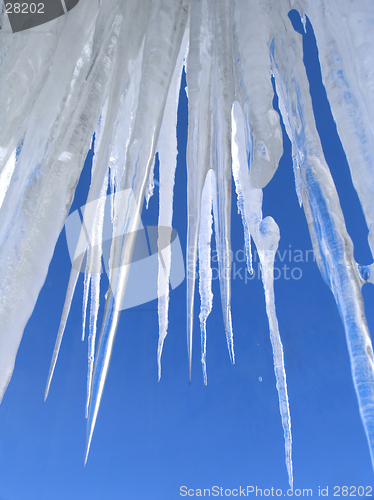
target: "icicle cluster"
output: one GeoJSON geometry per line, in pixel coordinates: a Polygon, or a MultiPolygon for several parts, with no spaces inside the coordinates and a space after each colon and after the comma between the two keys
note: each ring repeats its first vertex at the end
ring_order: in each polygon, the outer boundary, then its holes
{"type": "MultiPolygon", "coordinates": [[[[189,109],[188,141],[187,333],[190,379],[197,260],[199,264],[200,319],[203,373],[206,384],[206,322],[212,308],[210,247],[213,221],[218,255],[222,309],[230,360],[235,361],[230,304],[230,235],[231,177],[235,180],[238,208],[243,220],[248,269],[252,273],[251,237],[260,258],[286,452],[287,471],[292,488],[291,424],[282,344],[276,314],[273,281],[274,259],[281,233],[273,217],[262,218],[262,190],[274,175],[283,150],[279,117],[272,105],[274,76],[282,118],[292,145],[296,189],[307,219],[319,268],[335,297],[344,324],[360,411],[374,459],[374,356],[364,314],[361,286],[373,278],[373,266],[357,266],[353,256],[353,245],[347,232],[335,186],[324,157],[315,123],[302,52],[301,36],[294,31],[287,13],[293,8],[299,9],[304,25],[307,13],[316,33],[323,81],[369,229],[369,243],[374,256],[374,72],[373,5],[372,1],[294,0],[81,0],[74,10],[48,24],[12,35],[4,12],[0,24],[0,298],[0,387],[2,396],[9,382],[23,331],[45,279],[56,241],[65,221],[90,142],[95,131],[95,151],[90,188],[84,218],[91,244],[86,254],[83,311],[83,332],[90,289],[88,394],[87,403],[88,428],[86,458],[88,454],[108,368],[123,297],[140,216],[138,207],[153,194],[153,162],[157,151],[160,159],[160,197],[159,226],[171,226],[176,155],[176,117],[182,67],[186,66],[189,109]],[[110,283],[99,343],[95,352],[100,283],[104,210],[104,203],[89,204],[105,196],[109,185],[111,191],[113,235],[124,235],[113,239],[110,256],[110,283]],[[131,189],[136,204],[120,193],[131,189]]],[[[166,250],[158,276],[159,318],[158,370],[160,378],[162,348],[167,333],[171,256],[166,250]]],[[[47,396],[84,254],[78,255],[71,275],[46,390],[47,396]]]]}

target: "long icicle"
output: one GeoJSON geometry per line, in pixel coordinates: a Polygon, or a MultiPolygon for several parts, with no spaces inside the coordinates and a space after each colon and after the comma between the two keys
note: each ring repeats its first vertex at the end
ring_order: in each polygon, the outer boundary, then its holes
{"type": "Polygon", "coordinates": [[[191,5],[189,50],[187,62],[188,108],[189,118],[187,152],[187,208],[188,214],[186,267],[187,271],[187,344],[189,363],[189,380],[191,383],[192,352],[194,308],[199,222],[200,220],[201,197],[206,175],[209,169],[210,146],[211,108],[210,102],[212,70],[212,32],[209,5],[209,0],[192,0],[191,5]]]}
{"type": "MultiPolygon", "coordinates": [[[[92,219],[94,215],[90,209],[86,215],[86,208],[83,217],[83,223],[79,237],[77,248],[78,254],[71,272],[61,320],[56,341],[46,385],[44,400],[47,398],[50,386],[57,360],[71,305],[82,264],[84,256],[79,250],[86,240],[87,236],[85,232],[85,227],[93,228],[92,219]]],[[[103,155],[102,151],[106,149],[102,144],[106,145],[105,131],[108,138],[108,132],[105,130],[109,128],[107,120],[107,99],[102,109],[101,117],[96,128],[97,135],[96,139],[97,143],[95,149],[96,153],[93,160],[92,175],[92,180],[87,200],[86,206],[89,206],[90,202],[100,197],[100,193],[103,185],[106,169],[100,167],[103,160],[103,155]],[[98,163],[99,167],[95,168],[98,163]],[[102,136],[104,134],[104,141],[102,136]]],[[[115,50],[116,37],[108,43],[108,36],[107,38],[108,46],[102,56],[95,59],[98,61],[102,58],[108,57],[109,54],[113,57],[115,50]]],[[[83,312],[84,316],[88,299],[88,292],[90,280],[90,276],[86,272],[84,286],[83,312]]],[[[110,99],[114,113],[116,111],[118,104],[114,102],[115,98],[114,94],[111,94],[110,99]]],[[[106,75],[109,80],[113,74],[113,65],[112,71],[106,75]]],[[[93,70],[93,77],[97,70],[93,70]]],[[[85,326],[85,321],[83,321],[83,329],[85,326]]],[[[83,330],[82,337],[84,336],[84,328],[83,330]]],[[[104,67],[106,63],[102,63],[104,67]]]]}
{"type": "Polygon", "coordinates": [[[233,65],[232,29],[233,23],[232,6],[230,0],[225,0],[219,3],[211,2],[214,41],[213,48],[213,78],[216,82],[212,85],[211,102],[212,113],[211,130],[211,166],[214,170],[216,175],[216,196],[213,204],[214,224],[220,282],[221,301],[228,349],[231,362],[235,363],[233,335],[231,312],[231,223],[231,125],[230,118],[234,92],[234,87],[231,76],[234,72],[233,65]]]}
{"type": "MultiPolygon", "coordinates": [[[[87,200],[86,206],[100,198],[109,159],[108,149],[114,121],[117,115],[131,116],[128,110],[133,108],[133,95],[131,91],[137,82],[135,60],[142,60],[142,52],[141,47],[145,29],[146,12],[143,12],[145,6],[134,2],[127,4],[128,14],[143,21],[143,29],[134,36],[131,30],[131,22],[124,26],[117,37],[113,40],[116,44],[117,65],[111,72],[112,79],[109,83],[111,90],[101,112],[101,115],[96,128],[95,151],[92,168],[92,180],[87,200]],[[120,108],[118,113],[118,108],[121,96],[121,92],[125,92],[124,101],[124,109],[120,108]],[[128,65],[129,71],[120,70],[118,59],[120,57],[123,65],[128,65]],[[122,50],[125,45],[128,51],[122,50]]],[[[79,274],[83,260],[84,254],[80,253],[72,269],[61,320],[55,346],[46,386],[45,399],[47,398],[59,351],[79,274]]],[[[92,41],[94,55],[93,64],[97,64],[100,59],[101,42],[102,30],[97,26],[92,41]]],[[[88,290],[89,274],[86,272],[84,295],[82,308],[85,319],[88,300],[88,290]]],[[[86,240],[85,226],[92,228],[92,222],[90,218],[82,227],[77,249],[81,248],[86,240]]],[[[89,71],[93,78],[97,70],[91,67],[89,71]]],[[[100,18],[107,19],[106,10],[100,18]]],[[[82,336],[84,336],[85,324],[84,319],[82,336]]],[[[103,4],[103,8],[109,8],[109,4],[103,4]]],[[[124,15],[122,19],[131,19],[124,15]]],[[[90,217],[95,216],[90,211],[90,217]]],[[[102,54],[108,58],[108,54],[102,54]]],[[[114,26],[115,32],[118,27],[114,26]]]]}
{"type": "Polygon", "coordinates": [[[140,84],[139,102],[133,132],[127,152],[124,174],[119,184],[119,190],[131,189],[137,206],[132,205],[124,198],[124,206],[119,206],[115,213],[119,218],[116,226],[122,230],[116,234],[123,234],[125,238],[116,238],[113,242],[111,250],[111,283],[106,303],[102,328],[95,362],[87,426],[87,438],[85,458],[86,463],[107,374],[121,307],[126,285],[131,258],[140,217],[139,207],[143,201],[153,159],[167,95],[176,61],[188,19],[189,2],[183,0],[177,3],[170,0],[160,0],[151,6],[149,27],[145,41],[142,78],[140,84]],[[159,93],[160,99],[154,100],[155,85],[159,93]],[[168,83],[165,87],[165,79],[168,83]],[[170,46],[174,49],[169,51],[170,46]]]}
{"type": "Polygon", "coordinates": [[[277,33],[271,45],[276,86],[281,111],[286,130],[292,144],[295,173],[302,187],[301,193],[306,217],[318,266],[324,279],[332,290],[344,325],[351,364],[352,374],[360,411],[370,448],[372,461],[374,466],[374,416],[372,410],[374,395],[374,360],[372,344],[365,318],[361,288],[361,281],[353,254],[353,244],[347,232],[337,192],[329,169],[325,161],[320,141],[315,124],[308,82],[302,58],[301,36],[294,32],[286,11],[280,12],[287,31],[277,33]]]}
{"type": "Polygon", "coordinates": [[[373,2],[365,0],[361,2],[337,2],[317,0],[305,5],[301,2],[312,22],[318,48],[323,82],[341,141],[346,154],[351,173],[353,184],[358,194],[369,230],[368,241],[374,258],[374,114],[371,104],[374,99],[373,49],[367,41],[372,39],[374,8],[373,2]]]}
{"type": "Polygon", "coordinates": [[[181,77],[187,49],[189,32],[188,27],[185,32],[174,71],[166,103],[158,140],[157,149],[159,156],[159,213],[158,224],[159,228],[158,248],[158,301],[159,335],[157,354],[158,372],[158,381],[161,377],[161,358],[164,341],[167,334],[168,322],[171,258],[172,260],[170,241],[171,232],[165,231],[165,227],[172,227],[174,182],[177,159],[177,115],[181,77]]]}
{"type": "Polygon", "coordinates": [[[280,336],[275,306],[274,287],[274,262],[280,236],[278,227],[272,217],[262,218],[262,189],[252,187],[248,170],[244,119],[241,107],[238,102],[234,102],[232,113],[233,174],[238,198],[238,208],[246,222],[243,228],[251,233],[260,258],[262,279],[265,293],[266,312],[268,317],[271,343],[273,351],[274,369],[278,394],[280,411],[285,441],[286,464],[291,490],[293,487],[292,445],[291,422],[282,340],[280,336]]]}

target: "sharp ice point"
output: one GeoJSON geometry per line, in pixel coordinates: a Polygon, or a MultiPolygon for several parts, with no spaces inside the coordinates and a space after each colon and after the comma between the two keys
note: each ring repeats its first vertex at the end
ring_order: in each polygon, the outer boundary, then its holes
{"type": "MultiPolygon", "coordinates": [[[[139,206],[150,199],[155,184],[159,186],[159,226],[172,227],[174,182],[177,153],[176,128],[182,68],[185,64],[188,88],[187,209],[188,213],[187,256],[187,339],[189,382],[191,386],[194,304],[197,275],[199,283],[202,376],[207,383],[208,320],[213,304],[211,256],[211,240],[214,228],[220,280],[220,292],[226,341],[232,365],[235,361],[231,312],[231,257],[230,253],[231,177],[233,172],[239,212],[243,222],[247,264],[251,272],[251,237],[259,254],[285,444],[286,464],[291,489],[293,484],[291,422],[282,342],[276,314],[273,278],[274,256],[280,230],[272,217],[262,218],[263,189],[275,174],[283,149],[280,119],[273,107],[273,75],[281,115],[291,144],[296,191],[307,220],[319,268],[334,294],[344,325],[358,403],[374,466],[374,367],[371,359],[372,347],[365,318],[361,286],[374,280],[373,265],[357,267],[335,185],[325,158],[316,126],[304,62],[301,36],[294,31],[288,15],[290,1],[280,0],[267,9],[260,0],[210,1],[133,0],[118,2],[80,2],[66,18],[55,20],[55,30],[41,40],[38,31],[9,36],[5,44],[11,55],[1,65],[0,148],[0,298],[0,322],[5,332],[0,338],[0,388],[6,389],[23,332],[45,278],[57,239],[66,219],[87,151],[95,131],[91,186],[86,207],[111,190],[112,239],[108,269],[110,287],[121,305],[128,279],[125,263],[131,262],[134,241],[130,235],[138,229],[140,215],[121,199],[119,193],[130,189],[139,206]],[[159,153],[160,181],[154,180],[154,154],[159,153]]],[[[367,224],[369,245],[374,258],[374,116],[373,97],[374,79],[373,4],[363,0],[298,1],[304,27],[308,16],[317,40],[323,82],[367,224]]],[[[101,263],[104,213],[101,206],[88,226],[89,208],[76,238],[83,251],[75,256],[44,395],[44,402],[48,395],[79,273],[84,273],[83,336],[90,288],[91,292],[88,345],[86,465],[108,368],[119,315],[111,291],[108,295],[100,339],[96,348],[96,335],[100,290],[100,275],[96,276],[90,265],[101,263]],[[80,268],[86,254],[86,269],[80,268]]],[[[161,253],[157,280],[159,335],[157,361],[160,381],[162,348],[168,332],[169,299],[172,264],[171,252],[161,253]]]]}

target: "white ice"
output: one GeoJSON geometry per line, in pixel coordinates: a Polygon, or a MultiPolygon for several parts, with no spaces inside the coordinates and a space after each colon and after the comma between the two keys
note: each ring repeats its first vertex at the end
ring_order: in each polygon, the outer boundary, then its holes
{"type": "MultiPolygon", "coordinates": [[[[89,240],[95,244],[87,263],[84,312],[91,282],[89,349],[87,458],[106,377],[119,316],[119,308],[126,286],[129,266],[120,263],[130,262],[140,213],[117,193],[130,188],[138,208],[153,192],[153,168],[156,150],[160,160],[160,225],[171,226],[176,145],[175,133],[179,82],[187,44],[189,49],[186,67],[189,108],[187,160],[188,233],[187,238],[187,345],[191,380],[194,301],[198,258],[200,273],[202,360],[206,380],[206,321],[212,305],[209,249],[213,211],[224,325],[230,360],[235,361],[231,314],[230,251],[231,176],[233,172],[243,224],[248,267],[251,271],[251,237],[259,251],[286,450],[286,465],[292,486],[291,428],[283,354],[276,315],[273,282],[273,265],[280,232],[272,217],[261,219],[262,190],[275,173],[282,150],[280,119],[272,105],[274,76],[282,118],[292,145],[296,190],[305,212],[321,274],[331,288],[343,320],[360,411],[374,462],[374,355],[365,319],[361,288],[367,282],[373,282],[373,263],[355,263],[352,243],[347,232],[334,183],[325,160],[316,127],[302,53],[301,36],[295,32],[287,15],[291,8],[299,9],[305,29],[308,15],[316,35],[324,85],[350,167],[353,181],[367,222],[369,243],[374,256],[374,68],[374,3],[369,0],[277,0],[127,0],[81,0],[73,10],[53,22],[12,35],[7,17],[2,13],[0,36],[0,343],[0,393],[2,398],[12,374],[19,343],[44,281],[59,233],[64,224],[95,128],[95,154],[88,204],[102,197],[108,183],[112,194],[113,234],[127,235],[113,240],[110,259],[110,284],[101,334],[93,365],[100,282],[94,271],[101,257],[102,209],[83,215],[94,219],[89,240]]],[[[159,375],[162,348],[168,328],[168,281],[170,260],[167,254],[165,269],[159,269],[159,375]]],[[[48,392],[79,273],[73,266],[46,390],[48,392]]]]}

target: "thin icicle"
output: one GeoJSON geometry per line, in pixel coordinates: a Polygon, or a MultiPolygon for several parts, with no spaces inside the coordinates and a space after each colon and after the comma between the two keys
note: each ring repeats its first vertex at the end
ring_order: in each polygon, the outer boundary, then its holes
{"type": "MultiPolygon", "coordinates": [[[[170,240],[171,232],[165,231],[165,227],[172,227],[174,178],[177,161],[177,114],[179,98],[179,94],[183,65],[187,54],[188,38],[189,31],[187,26],[180,49],[169,90],[158,140],[157,149],[159,157],[159,172],[160,176],[159,191],[159,213],[158,224],[159,228],[158,247],[158,257],[159,261],[158,272],[158,301],[159,335],[157,355],[158,371],[158,380],[161,376],[161,358],[164,340],[167,334],[169,303],[169,287],[171,264],[171,251],[170,240]]],[[[153,177],[153,169],[150,173],[153,177]]]]}
{"type": "Polygon", "coordinates": [[[59,351],[61,345],[62,339],[70,309],[75,289],[76,284],[79,276],[79,272],[73,267],[70,276],[64,305],[58,333],[55,345],[48,376],[46,386],[44,397],[44,401],[46,400],[49,392],[51,382],[57,361],[59,351]]]}
{"type": "MultiPolygon", "coordinates": [[[[106,173],[107,166],[110,159],[108,146],[111,137],[113,121],[116,124],[113,135],[115,142],[121,133],[123,141],[120,145],[120,154],[126,148],[129,140],[125,141],[123,137],[129,137],[131,132],[132,112],[138,101],[134,97],[134,89],[139,87],[139,80],[140,68],[142,60],[144,31],[140,29],[134,37],[131,28],[131,20],[120,32],[118,38],[114,38],[118,45],[117,57],[121,56],[121,63],[129,70],[124,72],[124,68],[117,65],[112,81],[113,91],[105,101],[95,131],[95,152],[92,171],[92,180],[85,208],[85,214],[88,206],[96,208],[96,203],[89,205],[100,197],[106,173]],[[123,52],[126,45],[127,51],[123,52]]],[[[68,290],[48,378],[45,397],[47,397],[50,384],[62,339],[70,307],[79,273],[72,269],[68,290]]],[[[145,23],[147,19],[147,12],[143,5],[135,1],[126,5],[129,14],[132,19],[138,18],[145,31],[145,23]]],[[[84,226],[92,226],[92,218],[83,223],[77,250],[84,246],[76,266],[80,271],[82,263],[83,255],[87,244],[84,226]]],[[[94,78],[96,70],[91,68],[89,71],[94,78]]],[[[94,60],[95,65],[98,58],[97,53],[94,60]]],[[[100,40],[100,33],[94,40],[100,40]]],[[[85,215],[90,213],[90,217],[93,217],[92,210],[85,215]]],[[[88,304],[88,290],[86,296],[88,304]]],[[[113,183],[116,178],[113,174],[113,183]]],[[[111,171],[115,173],[115,168],[111,171]]]]}
{"type": "Polygon", "coordinates": [[[276,379],[276,385],[278,393],[280,411],[284,435],[285,443],[286,464],[289,480],[290,488],[293,489],[292,441],[291,426],[291,422],[284,360],[283,347],[279,331],[277,318],[276,314],[274,292],[274,262],[280,236],[278,227],[274,220],[270,217],[265,217],[258,226],[254,239],[261,263],[261,271],[263,284],[265,293],[266,309],[269,322],[270,335],[273,353],[274,368],[276,379]]]}
{"type": "Polygon", "coordinates": [[[154,159],[155,150],[169,88],[188,19],[189,1],[160,0],[151,5],[148,29],[144,47],[144,54],[139,94],[139,101],[130,142],[126,155],[126,162],[123,176],[119,183],[119,190],[131,190],[137,206],[131,205],[128,200],[124,200],[124,205],[115,210],[115,227],[118,234],[123,234],[124,238],[117,238],[113,241],[110,260],[111,264],[111,288],[108,294],[107,302],[94,369],[88,419],[85,461],[87,461],[89,451],[109,364],[121,306],[126,286],[131,258],[140,217],[139,207],[143,201],[150,170],[154,159]],[[154,100],[155,88],[159,98],[154,100]]]}
{"type": "Polygon", "coordinates": [[[108,172],[104,180],[99,199],[97,203],[94,218],[92,222],[92,228],[90,234],[90,247],[87,253],[87,262],[86,275],[90,276],[91,284],[91,294],[90,315],[89,326],[88,349],[88,363],[87,386],[86,415],[86,419],[88,416],[88,410],[91,393],[95,348],[95,344],[97,325],[97,321],[100,304],[100,290],[101,268],[103,234],[103,230],[105,211],[105,207],[107,198],[106,195],[108,187],[108,172]]]}
{"type": "Polygon", "coordinates": [[[232,133],[233,157],[232,169],[238,197],[238,208],[246,222],[244,229],[251,233],[255,243],[261,264],[262,279],[265,293],[266,310],[269,322],[270,336],[273,352],[274,365],[281,417],[285,441],[286,464],[291,490],[293,487],[292,444],[291,424],[283,350],[278,325],[275,306],[273,275],[274,275],[274,262],[279,240],[279,229],[273,218],[269,217],[262,219],[262,189],[258,189],[251,186],[247,163],[246,142],[244,132],[245,128],[242,110],[238,102],[234,102],[232,110],[232,133]]]}
{"type": "Polygon", "coordinates": [[[100,303],[100,274],[95,272],[92,276],[91,303],[90,312],[90,322],[89,326],[88,347],[88,362],[87,385],[87,394],[85,414],[86,418],[88,417],[89,401],[90,401],[94,363],[95,353],[95,346],[97,326],[97,321],[100,303]]]}
{"type": "Polygon", "coordinates": [[[227,345],[231,362],[235,363],[231,310],[231,247],[230,243],[231,217],[231,131],[230,116],[234,93],[234,85],[231,77],[234,72],[232,39],[231,35],[233,22],[232,15],[232,6],[230,0],[225,0],[219,3],[211,2],[214,41],[213,48],[213,54],[214,62],[212,76],[214,82],[212,86],[211,99],[212,118],[211,125],[211,142],[210,163],[216,174],[216,194],[214,206],[214,224],[220,283],[221,300],[227,345]]]}
{"type": "MultiPolygon", "coordinates": [[[[56,364],[72,301],[79,275],[82,270],[83,260],[87,249],[90,245],[90,236],[87,232],[87,227],[92,227],[92,209],[85,209],[83,216],[83,220],[74,258],[74,262],[69,279],[69,283],[62,314],[51,363],[46,385],[44,400],[47,398],[51,382],[56,364]]],[[[104,169],[96,169],[97,159],[97,153],[102,141],[102,135],[106,118],[108,103],[108,99],[104,105],[103,109],[96,126],[95,133],[94,154],[92,168],[92,181],[89,193],[88,198],[100,198],[100,192],[97,188],[101,179],[101,175],[104,169]]],[[[91,278],[91,271],[86,267],[84,277],[84,287],[82,307],[82,340],[84,340],[86,323],[86,316],[91,278]]]]}
{"type": "Polygon", "coordinates": [[[211,241],[213,217],[212,219],[213,198],[215,198],[215,185],[216,183],[214,171],[210,169],[207,174],[202,194],[201,203],[201,211],[198,246],[199,264],[199,289],[201,305],[199,317],[200,321],[201,341],[201,356],[204,384],[207,385],[206,350],[206,321],[212,309],[213,302],[212,283],[211,252],[211,241]]]}
{"type": "MultiPolygon", "coordinates": [[[[239,102],[235,101],[232,107],[231,119],[232,129],[232,163],[233,175],[237,197],[237,202],[238,212],[241,216],[243,226],[246,255],[246,261],[248,272],[253,275],[252,255],[251,248],[251,236],[249,226],[247,222],[244,201],[250,199],[255,195],[262,200],[262,190],[254,188],[248,183],[241,184],[240,177],[244,178],[247,173],[247,156],[245,148],[247,141],[248,132],[245,134],[242,112],[239,102]],[[239,169],[243,169],[242,170],[239,177],[239,169]]],[[[261,214],[257,214],[257,218],[261,218],[261,214]]]]}
{"type": "MultiPolygon", "coordinates": [[[[111,219],[114,231],[115,222],[114,209],[114,196],[118,188],[123,169],[126,156],[135,120],[136,112],[138,105],[138,91],[141,77],[144,48],[144,38],[133,61],[130,59],[128,64],[129,68],[130,81],[126,84],[125,89],[119,100],[119,109],[112,140],[112,150],[110,156],[110,181],[111,203],[111,219]]],[[[115,231],[112,235],[115,236],[115,231]]]]}
{"type": "Polygon", "coordinates": [[[91,280],[91,276],[92,277],[91,273],[86,271],[84,275],[83,297],[82,304],[82,335],[81,340],[84,341],[85,337],[86,326],[86,322],[88,303],[91,280]]]}
{"type": "MultiPolygon", "coordinates": [[[[94,156],[92,163],[91,176],[93,180],[92,185],[92,189],[90,189],[88,200],[93,198],[96,194],[99,197],[105,196],[106,192],[104,194],[102,187],[100,194],[95,190],[95,193],[91,192],[95,189],[96,185],[95,181],[97,177],[101,177],[101,172],[105,172],[105,168],[101,167],[100,172],[98,170],[95,177],[95,171],[97,167],[98,157],[98,152],[100,150],[102,143],[108,109],[109,99],[107,99],[97,124],[95,131],[94,156]]],[[[84,279],[84,283],[82,307],[82,342],[85,337],[87,312],[89,293],[92,275],[91,272],[92,266],[87,257],[84,279]]],[[[87,221],[83,221],[82,230],[85,232],[88,239],[88,243],[91,247],[95,245],[93,241],[91,233],[87,234],[87,221]]],[[[107,184],[104,180],[103,186],[107,184]]]]}
{"type": "Polygon", "coordinates": [[[155,183],[154,182],[154,168],[156,160],[155,156],[155,161],[151,167],[151,168],[147,185],[145,197],[146,205],[146,209],[148,209],[149,205],[150,198],[153,196],[155,183]]]}
{"type": "Polygon", "coordinates": [[[212,33],[209,0],[192,0],[191,6],[189,52],[187,63],[188,70],[187,77],[189,121],[188,128],[187,159],[187,203],[188,217],[186,265],[187,271],[187,344],[189,363],[189,379],[191,383],[192,351],[194,307],[197,256],[201,195],[207,173],[210,167],[210,136],[211,106],[210,99],[212,80],[212,33]]]}

